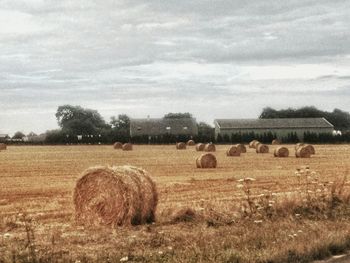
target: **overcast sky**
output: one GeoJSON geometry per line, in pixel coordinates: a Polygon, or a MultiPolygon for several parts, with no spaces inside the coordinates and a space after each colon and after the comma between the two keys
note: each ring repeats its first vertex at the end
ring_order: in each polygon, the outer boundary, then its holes
{"type": "Polygon", "coordinates": [[[57,124],[54,114],[59,105],[70,104],[98,110],[108,122],[111,115],[125,113],[132,117],[160,117],[169,112],[190,112],[198,119],[212,124],[214,118],[256,118],[266,105],[277,109],[313,105],[324,110],[332,110],[336,107],[350,112],[350,1],[346,0],[263,0],[246,1],[238,0],[69,0],[0,0],[0,133],[13,133],[18,130],[37,133],[56,128],[57,124]]]}

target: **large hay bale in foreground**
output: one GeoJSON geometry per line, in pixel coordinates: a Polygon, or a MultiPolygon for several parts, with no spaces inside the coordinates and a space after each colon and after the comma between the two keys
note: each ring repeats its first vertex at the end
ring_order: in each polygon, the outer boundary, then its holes
{"type": "Polygon", "coordinates": [[[277,147],[274,151],[274,156],[277,157],[287,157],[289,156],[289,152],[288,148],[284,147],[280,146],[282,147],[277,147]]]}
{"type": "Polygon", "coordinates": [[[311,154],[309,149],[307,147],[303,146],[302,146],[297,149],[295,154],[297,158],[310,158],[311,154]]]}
{"type": "Polygon", "coordinates": [[[0,143],[0,152],[2,150],[6,150],[7,149],[7,145],[3,143],[0,143]]]}
{"type": "Polygon", "coordinates": [[[247,151],[247,150],[244,144],[236,144],[235,146],[239,148],[241,153],[246,153],[247,151]]]}
{"type": "Polygon", "coordinates": [[[311,155],[314,155],[315,154],[315,150],[314,146],[310,144],[307,144],[303,146],[306,147],[309,151],[311,155]]]}
{"type": "Polygon", "coordinates": [[[207,154],[203,154],[196,159],[196,164],[197,168],[216,168],[217,166],[217,161],[215,155],[214,155],[210,153],[205,153],[207,154]]]}
{"type": "Polygon", "coordinates": [[[278,145],[282,143],[278,140],[278,139],[274,139],[272,142],[272,145],[278,145]]]}
{"type": "Polygon", "coordinates": [[[226,151],[226,155],[229,156],[240,156],[241,152],[239,147],[236,146],[238,145],[233,145],[235,146],[232,146],[226,151]]]}
{"type": "Polygon", "coordinates": [[[216,150],[216,148],[214,144],[210,143],[209,143],[205,145],[204,151],[209,152],[215,152],[216,150]]]}
{"type": "Polygon", "coordinates": [[[116,142],[113,144],[113,148],[116,149],[122,149],[123,148],[123,144],[120,142],[116,142]]]}
{"type": "Polygon", "coordinates": [[[125,143],[124,145],[123,143],[122,150],[125,151],[131,151],[133,149],[133,145],[130,143],[125,143]]]}
{"type": "Polygon", "coordinates": [[[75,206],[76,220],[81,223],[91,225],[106,225],[114,227],[124,225],[134,225],[153,222],[155,218],[155,212],[158,200],[157,190],[154,183],[144,170],[132,166],[106,167],[101,166],[87,169],[82,176],[77,182],[74,192],[73,200],[75,206]]]}
{"type": "Polygon", "coordinates": [[[188,140],[187,143],[188,146],[194,146],[195,144],[194,140],[188,140]]]}
{"type": "Polygon", "coordinates": [[[180,142],[176,144],[176,149],[181,150],[187,149],[186,148],[186,144],[184,142],[180,142]]]}
{"type": "Polygon", "coordinates": [[[258,143],[256,147],[256,153],[269,153],[269,148],[268,146],[264,144],[258,143]]]}

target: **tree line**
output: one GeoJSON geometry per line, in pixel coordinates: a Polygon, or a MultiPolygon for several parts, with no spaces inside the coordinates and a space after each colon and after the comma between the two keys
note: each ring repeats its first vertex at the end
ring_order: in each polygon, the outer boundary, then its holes
{"type": "MultiPolygon", "coordinates": [[[[245,133],[240,133],[215,137],[213,127],[204,122],[197,123],[198,129],[198,135],[194,136],[179,136],[168,134],[157,136],[153,136],[151,139],[147,136],[141,136],[130,138],[130,117],[125,114],[121,114],[111,117],[109,122],[106,122],[97,110],[87,109],[80,106],[63,105],[58,107],[55,116],[59,125],[59,129],[47,131],[45,134],[45,140],[38,140],[38,143],[49,144],[111,144],[116,141],[137,143],[144,144],[148,143],[155,144],[168,144],[191,139],[200,142],[229,143],[249,142],[254,139],[268,143],[275,139],[277,134],[267,133],[263,134],[245,133]]],[[[288,108],[288,109],[277,110],[268,107],[263,109],[259,118],[295,118],[324,117],[334,125],[336,130],[342,131],[342,133],[335,136],[328,134],[304,133],[304,142],[334,143],[350,142],[350,113],[335,108],[332,112],[322,111],[314,107],[304,107],[297,109],[288,108]]],[[[192,118],[192,113],[168,113],[162,118],[192,118]]],[[[291,133],[281,140],[286,143],[294,143],[300,141],[296,133],[291,133]]],[[[16,132],[13,138],[15,142],[20,141],[25,135],[20,132],[16,132]]],[[[29,134],[34,138],[36,134],[29,134]]]]}

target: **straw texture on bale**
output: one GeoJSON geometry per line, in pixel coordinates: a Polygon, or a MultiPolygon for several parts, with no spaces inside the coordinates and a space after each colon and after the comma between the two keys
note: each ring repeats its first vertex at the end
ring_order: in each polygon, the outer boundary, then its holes
{"type": "Polygon", "coordinates": [[[296,154],[295,154],[297,158],[310,158],[311,154],[309,150],[309,149],[304,146],[299,147],[296,151],[296,154]]]}
{"type": "Polygon", "coordinates": [[[155,220],[155,212],[158,200],[157,190],[155,184],[145,171],[136,167],[129,166],[109,167],[101,167],[88,168],[78,181],[74,190],[73,202],[74,202],[77,221],[84,224],[93,225],[105,225],[114,227],[124,225],[135,225],[139,224],[150,223],[155,220]]]}
{"type": "Polygon", "coordinates": [[[278,145],[282,143],[278,140],[278,139],[274,139],[272,142],[272,145],[278,145]]]}
{"type": "Polygon", "coordinates": [[[196,164],[197,168],[216,168],[217,166],[217,162],[216,158],[213,154],[209,153],[205,153],[207,154],[203,154],[196,159],[196,164]]]}
{"type": "Polygon", "coordinates": [[[119,142],[116,142],[113,144],[113,148],[116,149],[122,149],[123,148],[123,144],[119,142]]]}
{"type": "Polygon", "coordinates": [[[123,143],[122,150],[125,151],[130,151],[134,148],[133,147],[131,143],[125,143],[124,145],[123,143]]]}
{"type": "Polygon", "coordinates": [[[210,143],[209,143],[205,145],[204,151],[209,152],[215,152],[216,150],[216,148],[214,144],[210,143]]]}
{"type": "Polygon", "coordinates": [[[184,142],[180,142],[176,144],[176,149],[181,150],[187,149],[186,148],[186,144],[184,142]]]}
{"type": "Polygon", "coordinates": [[[314,146],[310,145],[311,144],[307,144],[303,146],[306,147],[309,151],[311,155],[314,155],[315,154],[315,150],[314,146]]]}
{"type": "Polygon", "coordinates": [[[236,144],[235,146],[239,148],[241,153],[246,153],[247,151],[247,150],[244,144],[236,144]]]}
{"type": "Polygon", "coordinates": [[[249,148],[255,148],[255,144],[259,141],[256,140],[254,140],[249,143],[249,148]]]}
{"type": "Polygon", "coordinates": [[[187,141],[187,145],[190,146],[194,146],[195,144],[196,143],[192,140],[188,140],[190,141],[187,141]]]}
{"type": "Polygon", "coordinates": [[[198,143],[197,145],[196,143],[196,151],[204,151],[205,146],[206,145],[202,143],[198,143]]]}
{"type": "Polygon", "coordinates": [[[289,152],[288,148],[284,147],[280,146],[282,147],[277,147],[274,151],[274,156],[277,157],[287,157],[289,156],[289,152]]]}
{"type": "Polygon", "coordinates": [[[239,147],[236,146],[238,145],[233,145],[235,146],[232,146],[226,151],[226,155],[229,156],[240,156],[241,152],[239,147]]]}
{"type": "Polygon", "coordinates": [[[256,153],[269,153],[269,147],[267,145],[259,143],[256,148],[256,153]]]}
{"type": "Polygon", "coordinates": [[[7,149],[7,145],[3,143],[0,143],[0,152],[2,150],[6,150],[7,149]]]}
{"type": "Polygon", "coordinates": [[[295,150],[296,150],[300,147],[306,145],[303,143],[297,143],[295,146],[295,150]]]}

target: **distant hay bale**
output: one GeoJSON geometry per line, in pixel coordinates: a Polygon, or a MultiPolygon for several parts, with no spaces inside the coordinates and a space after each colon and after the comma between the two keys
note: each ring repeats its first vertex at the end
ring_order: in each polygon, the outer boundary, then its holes
{"type": "Polygon", "coordinates": [[[278,145],[282,143],[278,140],[278,139],[274,139],[272,142],[272,145],[278,145]]]}
{"type": "Polygon", "coordinates": [[[122,150],[125,151],[131,151],[133,149],[133,145],[130,143],[125,143],[124,145],[123,143],[122,150]]]}
{"type": "Polygon", "coordinates": [[[239,148],[241,153],[246,153],[247,151],[247,150],[244,144],[236,144],[235,146],[239,148]]]}
{"type": "Polygon", "coordinates": [[[233,145],[235,146],[231,146],[226,152],[226,155],[229,156],[240,156],[241,152],[240,148],[236,145],[233,145]]]}
{"type": "Polygon", "coordinates": [[[304,146],[300,146],[296,151],[295,155],[296,155],[297,158],[310,158],[311,154],[310,150],[306,147],[304,146]]]}
{"type": "Polygon", "coordinates": [[[274,151],[274,156],[277,157],[287,157],[289,156],[289,152],[288,148],[284,147],[280,146],[282,147],[277,147],[274,151]]]}
{"type": "Polygon", "coordinates": [[[7,149],[7,145],[3,143],[0,143],[0,152],[2,150],[6,150],[7,149]]]}
{"type": "Polygon", "coordinates": [[[197,145],[196,143],[196,151],[204,151],[205,146],[206,145],[202,143],[198,143],[197,145]]]}
{"type": "Polygon", "coordinates": [[[113,148],[116,149],[122,149],[123,148],[123,144],[119,142],[116,142],[113,144],[113,148]]]}
{"type": "Polygon", "coordinates": [[[257,143],[256,152],[257,153],[269,153],[269,147],[267,145],[259,143],[258,145],[257,143]]]}
{"type": "Polygon", "coordinates": [[[256,140],[254,140],[249,143],[249,148],[255,148],[255,144],[259,142],[256,140]]]}
{"type": "Polygon", "coordinates": [[[310,144],[307,144],[303,146],[306,147],[309,151],[311,155],[314,155],[315,154],[315,150],[314,146],[310,144]]]}
{"type": "Polygon", "coordinates": [[[84,224],[93,225],[106,225],[114,227],[124,225],[135,225],[139,224],[150,223],[155,220],[155,212],[158,200],[157,190],[155,184],[145,171],[136,167],[129,166],[111,167],[101,167],[90,168],[83,172],[82,176],[77,182],[74,192],[73,198],[77,221],[84,224]]]}
{"type": "Polygon", "coordinates": [[[260,144],[263,144],[261,142],[257,142],[255,143],[254,144],[254,148],[257,149],[260,144]]]}
{"type": "Polygon", "coordinates": [[[295,146],[295,147],[296,152],[298,148],[305,145],[304,143],[297,143],[295,146]]]}
{"type": "Polygon", "coordinates": [[[209,143],[205,145],[204,151],[209,152],[215,152],[216,150],[216,148],[214,144],[210,143],[209,143]]]}
{"type": "Polygon", "coordinates": [[[196,159],[196,162],[197,168],[216,168],[217,166],[217,161],[215,155],[214,155],[210,153],[205,153],[207,154],[203,154],[196,159]]]}
{"type": "Polygon", "coordinates": [[[188,146],[194,146],[195,144],[194,140],[188,140],[187,143],[188,146]]]}
{"type": "Polygon", "coordinates": [[[186,144],[184,142],[180,142],[176,144],[176,149],[181,150],[187,149],[186,148],[186,144]]]}

